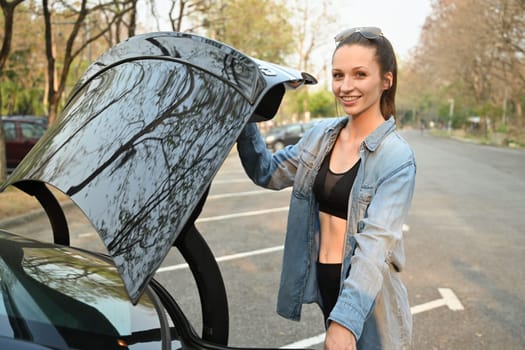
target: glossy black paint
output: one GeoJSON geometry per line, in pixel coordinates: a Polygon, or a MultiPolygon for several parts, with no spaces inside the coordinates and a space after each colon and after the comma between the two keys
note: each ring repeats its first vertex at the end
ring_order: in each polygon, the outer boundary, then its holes
{"type": "Polygon", "coordinates": [[[2,291],[0,302],[0,344],[11,344],[9,349],[23,348],[24,341],[52,348],[105,349],[122,349],[124,344],[138,344],[136,348],[146,349],[152,346],[159,348],[162,342],[171,338],[165,334],[170,332],[169,325],[163,317],[162,308],[149,289],[142,297],[136,305],[132,305],[128,298],[123,284],[114,266],[102,257],[75,249],[27,239],[0,230],[0,287],[2,291]],[[143,336],[149,332],[157,333],[148,339],[143,336]]]}
{"type": "Polygon", "coordinates": [[[99,233],[119,271],[132,301],[136,302],[190,217],[233,145],[241,130],[248,121],[274,117],[286,88],[295,88],[304,83],[315,83],[315,79],[307,74],[252,59],[223,44],[193,35],[177,33],[153,33],[132,38],[112,49],[91,66],[75,88],[61,116],[15,171],[4,186],[40,182],[52,185],[67,194],[80,207],[99,233]]]}

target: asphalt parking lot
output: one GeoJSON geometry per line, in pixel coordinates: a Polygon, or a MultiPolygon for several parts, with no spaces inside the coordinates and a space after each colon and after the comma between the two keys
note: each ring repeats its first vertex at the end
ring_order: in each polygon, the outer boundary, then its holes
{"type": "MultiPolygon", "coordinates": [[[[525,309],[524,271],[519,268],[525,254],[525,238],[523,232],[525,221],[525,178],[525,152],[462,143],[410,132],[405,135],[416,151],[418,174],[414,203],[405,227],[407,266],[402,276],[408,288],[414,321],[413,349],[525,349],[524,319],[525,309]]],[[[284,347],[321,349],[323,338],[322,314],[315,305],[305,305],[301,322],[288,321],[275,314],[275,305],[290,190],[275,192],[256,187],[245,176],[236,155],[233,151],[214,180],[208,200],[197,224],[218,260],[225,281],[230,309],[230,347],[284,347]]],[[[167,286],[197,328],[200,320],[197,291],[189,271],[177,251],[172,250],[155,276],[167,286]]],[[[79,212],[70,204],[66,213],[72,229],[72,244],[93,249],[103,249],[95,233],[79,212]]],[[[12,224],[9,230],[38,238],[52,237],[45,218],[37,215],[27,220],[12,224]]]]}

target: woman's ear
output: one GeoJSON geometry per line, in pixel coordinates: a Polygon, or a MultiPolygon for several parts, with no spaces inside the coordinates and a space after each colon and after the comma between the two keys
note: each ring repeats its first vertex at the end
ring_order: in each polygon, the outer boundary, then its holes
{"type": "Polygon", "coordinates": [[[393,83],[393,76],[392,72],[386,72],[383,79],[383,90],[387,90],[391,88],[393,83]]]}

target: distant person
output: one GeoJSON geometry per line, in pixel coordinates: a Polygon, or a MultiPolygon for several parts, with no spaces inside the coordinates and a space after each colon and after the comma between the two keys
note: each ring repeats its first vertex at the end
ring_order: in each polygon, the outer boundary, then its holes
{"type": "Polygon", "coordinates": [[[397,78],[397,65],[393,48],[377,27],[347,29],[336,36],[336,47],[332,57],[332,91],[346,116],[322,121],[306,132],[299,142],[273,154],[267,150],[256,125],[252,123],[247,125],[238,139],[238,151],[246,172],[255,183],[266,188],[277,189],[293,186],[290,204],[277,311],[280,315],[293,320],[300,320],[302,303],[319,303],[323,312],[326,328],[325,349],[404,349],[410,346],[412,322],[406,289],[399,277],[405,263],[402,228],[412,201],[416,170],[414,155],[410,147],[396,131],[395,118],[395,98],[397,78]]]}

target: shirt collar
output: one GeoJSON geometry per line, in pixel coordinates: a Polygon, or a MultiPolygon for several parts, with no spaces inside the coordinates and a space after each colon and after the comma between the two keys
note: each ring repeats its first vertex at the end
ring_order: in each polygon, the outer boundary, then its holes
{"type": "MultiPolygon", "coordinates": [[[[396,128],[394,116],[391,116],[377,128],[369,135],[365,139],[363,143],[369,151],[374,152],[385,137],[396,128]]],[[[334,124],[325,131],[328,133],[339,132],[348,123],[349,117],[347,116],[337,118],[334,124]]]]}
{"type": "Polygon", "coordinates": [[[364,143],[367,148],[373,153],[378,147],[382,140],[396,128],[394,116],[391,116],[377,128],[369,135],[365,138],[364,143]]]}

